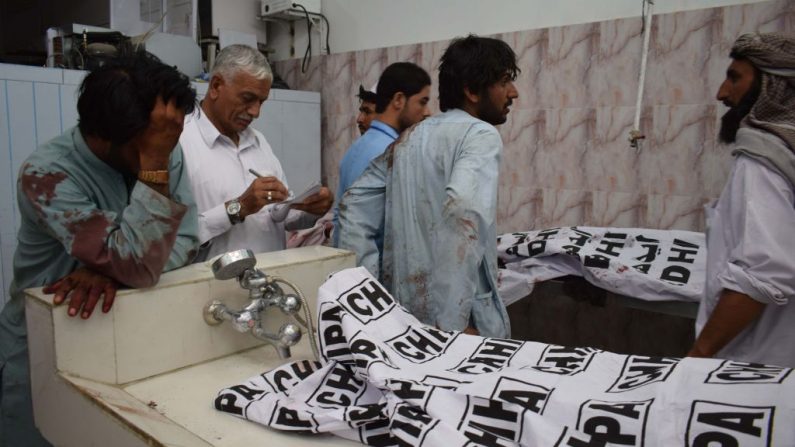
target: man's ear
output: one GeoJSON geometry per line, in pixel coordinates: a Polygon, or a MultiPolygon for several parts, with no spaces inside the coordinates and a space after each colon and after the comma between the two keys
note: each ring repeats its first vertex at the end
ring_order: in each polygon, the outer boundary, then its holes
{"type": "Polygon", "coordinates": [[[219,90],[225,83],[223,77],[219,76],[220,75],[216,75],[211,78],[206,96],[207,96],[214,100],[217,99],[220,94],[219,90]]]}
{"type": "Polygon", "coordinates": [[[478,104],[479,102],[480,95],[475,93],[472,93],[469,87],[464,87],[464,91],[465,99],[469,102],[474,104],[478,104]]]}
{"type": "Polygon", "coordinates": [[[399,111],[403,109],[406,103],[407,99],[403,92],[396,92],[393,96],[390,102],[390,106],[394,108],[399,111]]]}

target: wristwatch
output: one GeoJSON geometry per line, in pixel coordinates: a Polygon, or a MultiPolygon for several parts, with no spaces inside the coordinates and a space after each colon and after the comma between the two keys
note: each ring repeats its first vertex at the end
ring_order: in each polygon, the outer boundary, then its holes
{"type": "Polygon", "coordinates": [[[241,207],[240,203],[238,199],[233,199],[226,203],[226,212],[230,221],[233,225],[244,221],[244,217],[240,216],[241,207]]]}

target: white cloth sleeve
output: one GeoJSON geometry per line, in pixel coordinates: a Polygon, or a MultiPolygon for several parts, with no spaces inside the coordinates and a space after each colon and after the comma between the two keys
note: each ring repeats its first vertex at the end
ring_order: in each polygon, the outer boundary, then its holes
{"type": "Polygon", "coordinates": [[[777,172],[749,158],[740,156],[734,181],[730,190],[731,200],[727,200],[731,219],[725,229],[730,251],[729,261],[717,276],[723,288],[744,293],[761,302],[782,305],[795,295],[795,283],[792,279],[795,272],[795,238],[792,234],[795,223],[795,210],[792,185],[777,172]]]}

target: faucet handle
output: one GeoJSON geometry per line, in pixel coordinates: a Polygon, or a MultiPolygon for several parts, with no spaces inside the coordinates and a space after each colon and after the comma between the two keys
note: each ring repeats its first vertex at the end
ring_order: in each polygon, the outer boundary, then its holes
{"type": "Polygon", "coordinates": [[[286,324],[282,325],[279,331],[279,343],[283,346],[290,347],[295,345],[301,340],[302,336],[302,332],[300,328],[296,325],[291,323],[286,324]]]}
{"type": "Polygon", "coordinates": [[[291,357],[291,352],[290,348],[298,343],[302,337],[302,331],[296,324],[288,323],[281,326],[279,330],[278,334],[269,334],[260,326],[256,326],[252,328],[252,334],[257,338],[267,342],[275,347],[281,359],[285,359],[291,357]]]}
{"type": "Polygon", "coordinates": [[[283,296],[283,297],[279,306],[283,312],[291,316],[301,310],[301,301],[296,295],[292,294],[287,294],[283,296]]]}
{"type": "Polygon", "coordinates": [[[225,280],[235,278],[239,276],[256,265],[256,258],[253,252],[249,249],[241,249],[224,254],[214,261],[211,267],[215,278],[221,280],[225,280]]]}

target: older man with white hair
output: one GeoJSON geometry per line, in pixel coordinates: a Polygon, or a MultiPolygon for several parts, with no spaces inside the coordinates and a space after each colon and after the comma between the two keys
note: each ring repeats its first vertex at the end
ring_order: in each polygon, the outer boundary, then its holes
{"type": "Polygon", "coordinates": [[[731,108],[722,118],[720,137],[723,142],[733,144],[734,165],[726,185],[716,204],[707,208],[708,244],[707,282],[697,321],[698,337],[689,355],[701,357],[717,357],[743,361],[795,367],[795,304],[788,301],[795,298],[795,130],[795,36],[780,34],[746,34],[737,39],[731,51],[732,60],[716,98],[731,108]]]}
{"type": "Polygon", "coordinates": [[[218,55],[212,72],[208,90],[199,110],[186,117],[183,134],[180,139],[199,214],[199,235],[202,243],[212,242],[206,255],[212,256],[229,251],[246,248],[258,253],[279,250],[286,248],[285,231],[311,227],[317,219],[329,210],[334,198],[326,187],[294,207],[284,221],[276,221],[265,206],[285,200],[288,196],[287,180],[280,164],[263,134],[250,126],[251,122],[258,117],[263,103],[269,98],[273,75],[266,59],[257,49],[242,45],[231,45],[223,49],[218,55]]]}

